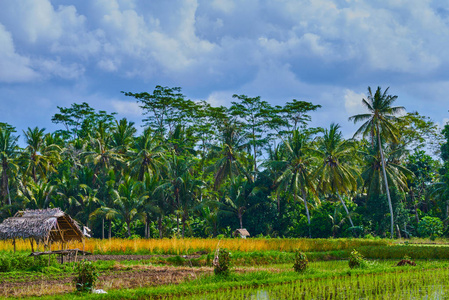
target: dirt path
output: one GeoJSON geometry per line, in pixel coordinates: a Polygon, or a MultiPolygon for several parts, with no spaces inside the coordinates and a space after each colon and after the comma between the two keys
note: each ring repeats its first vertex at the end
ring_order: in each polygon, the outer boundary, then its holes
{"type": "MultiPolygon", "coordinates": [[[[195,268],[179,267],[164,267],[142,266],[125,267],[118,265],[117,269],[101,274],[95,288],[104,290],[145,287],[168,284],[176,284],[188,280],[194,279],[203,274],[212,273],[212,268],[208,267],[195,268]]],[[[73,276],[68,276],[62,273],[58,278],[48,279],[49,278],[35,276],[28,278],[21,277],[19,278],[11,278],[5,279],[0,276],[0,296],[13,297],[37,296],[66,293],[74,291],[73,276]]]]}

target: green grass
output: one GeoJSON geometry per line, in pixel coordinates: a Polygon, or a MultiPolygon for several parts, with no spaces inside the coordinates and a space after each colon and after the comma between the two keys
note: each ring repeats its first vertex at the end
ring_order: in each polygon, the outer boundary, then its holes
{"type": "MultiPolygon", "coordinates": [[[[378,288],[385,285],[384,281],[393,286],[400,286],[402,282],[416,281],[416,278],[425,279],[430,282],[438,283],[437,274],[449,275],[449,263],[445,261],[418,261],[418,267],[395,267],[397,261],[387,260],[385,261],[378,261],[365,269],[349,269],[347,261],[322,261],[312,262],[306,272],[301,274],[292,271],[292,265],[288,264],[277,265],[284,271],[277,273],[262,271],[239,274],[234,273],[228,277],[210,276],[204,276],[194,280],[177,285],[173,285],[127,290],[110,290],[107,295],[84,295],[68,294],[60,297],[63,299],[75,299],[79,298],[88,299],[157,299],[165,297],[190,297],[194,299],[200,295],[205,294],[213,296],[217,293],[233,293],[242,289],[254,292],[254,289],[275,290],[293,290],[306,285],[310,290],[320,295],[324,282],[331,286],[336,286],[338,282],[344,282],[344,288],[348,291],[353,289],[353,285],[362,285],[370,289],[377,288],[379,296],[381,291],[390,292],[378,288]],[[356,281],[351,280],[358,277],[356,281]]],[[[39,297],[39,299],[50,299],[53,297],[39,297]]],[[[224,296],[224,300],[231,298],[224,296]]]]}

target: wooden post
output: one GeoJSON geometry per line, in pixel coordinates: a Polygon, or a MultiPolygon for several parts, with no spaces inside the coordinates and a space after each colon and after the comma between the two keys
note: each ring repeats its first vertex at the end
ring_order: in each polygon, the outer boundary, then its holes
{"type": "Polygon", "coordinates": [[[31,248],[32,254],[34,251],[34,247],[33,238],[30,238],[31,248]]]}

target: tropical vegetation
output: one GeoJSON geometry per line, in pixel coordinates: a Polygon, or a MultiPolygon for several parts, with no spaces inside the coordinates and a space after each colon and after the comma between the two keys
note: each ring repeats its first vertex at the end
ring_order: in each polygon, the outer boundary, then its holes
{"type": "Polygon", "coordinates": [[[13,125],[0,122],[0,221],[15,214],[19,210],[58,207],[92,229],[95,238],[143,237],[148,238],[181,237],[230,237],[235,229],[246,228],[252,236],[325,238],[330,237],[435,237],[448,234],[449,206],[449,123],[440,129],[430,118],[394,105],[398,97],[379,87],[374,92],[369,87],[366,99],[360,99],[367,112],[349,117],[350,121],[362,124],[352,137],[345,137],[341,130],[342,124],[331,124],[325,129],[310,126],[314,110],[321,109],[320,105],[294,99],[281,106],[273,106],[259,97],[235,95],[230,107],[215,107],[204,101],[191,101],[177,88],[157,86],[151,93],[122,93],[139,103],[143,113],[143,127],[105,111],[97,111],[87,103],[73,104],[69,107],[58,107],[58,112],[50,118],[60,129],[53,132],[37,127],[18,132],[13,125]]]}

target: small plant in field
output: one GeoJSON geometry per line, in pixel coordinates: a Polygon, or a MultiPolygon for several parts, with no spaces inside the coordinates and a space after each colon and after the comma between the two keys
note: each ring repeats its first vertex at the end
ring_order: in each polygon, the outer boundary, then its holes
{"type": "Polygon", "coordinates": [[[218,249],[216,252],[213,262],[214,270],[214,274],[217,275],[222,275],[226,276],[229,275],[230,271],[231,263],[231,259],[230,252],[225,249],[218,249]]]}
{"type": "Polygon", "coordinates": [[[80,292],[91,292],[94,287],[99,275],[97,271],[95,266],[90,262],[82,261],[76,265],[75,272],[76,270],[77,276],[73,279],[76,286],[76,290],[80,292]]]}
{"type": "Polygon", "coordinates": [[[398,262],[397,266],[408,266],[406,265],[412,266],[416,266],[416,264],[413,260],[412,262],[411,258],[407,255],[406,254],[402,260],[398,262]]]}
{"type": "Polygon", "coordinates": [[[298,250],[297,250],[295,254],[295,261],[293,267],[296,272],[303,272],[307,269],[308,265],[308,260],[306,255],[302,252],[298,250]]]}
{"type": "Polygon", "coordinates": [[[363,268],[368,266],[368,263],[363,256],[363,255],[354,249],[350,254],[349,261],[349,266],[351,269],[356,268],[363,268]]]}

